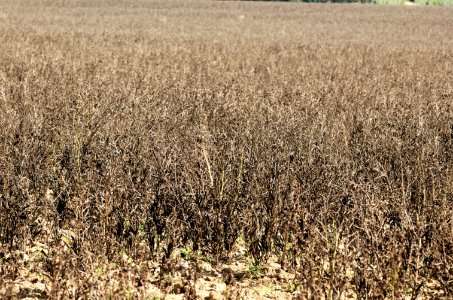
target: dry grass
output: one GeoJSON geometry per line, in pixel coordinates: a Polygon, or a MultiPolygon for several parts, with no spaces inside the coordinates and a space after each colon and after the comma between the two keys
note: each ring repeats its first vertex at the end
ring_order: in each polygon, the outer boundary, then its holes
{"type": "Polygon", "coordinates": [[[220,292],[226,297],[240,297],[238,290],[248,291],[240,281],[272,278],[276,264],[281,270],[279,297],[340,299],[349,296],[363,299],[445,297],[453,295],[453,9],[437,8],[194,1],[62,1],[0,0],[0,293],[3,297],[102,298],[107,297],[151,299],[166,293],[181,293],[188,299],[205,294],[200,284],[216,275],[203,273],[205,261],[229,287],[220,292]],[[187,272],[179,267],[181,250],[190,263],[187,272]],[[246,271],[224,269],[234,261],[246,271]],[[181,277],[180,290],[170,281],[181,277]],[[245,249],[238,259],[238,244],[245,249]]]}

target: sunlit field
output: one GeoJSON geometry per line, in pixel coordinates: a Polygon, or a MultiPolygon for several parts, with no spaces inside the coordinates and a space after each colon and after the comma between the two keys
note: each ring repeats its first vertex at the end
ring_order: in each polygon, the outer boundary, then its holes
{"type": "Polygon", "coordinates": [[[453,295],[453,8],[434,7],[217,1],[87,0],[0,0],[0,298],[112,299],[447,299],[453,295]]]}

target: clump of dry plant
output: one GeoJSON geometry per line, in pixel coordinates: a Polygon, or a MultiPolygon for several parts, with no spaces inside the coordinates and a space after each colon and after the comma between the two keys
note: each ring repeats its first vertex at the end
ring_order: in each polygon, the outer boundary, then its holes
{"type": "Polygon", "coordinates": [[[196,299],[198,256],[214,264],[225,262],[235,251],[239,240],[255,266],[275,256],[283,269],[296,275],[293,283],[299,297],[338,299],[347,294],[364,299],[438,297],[453,294],[453,157],[452,10],[424,8],[189,1],[52,1],[0,1],[0,286],[3,295],[36,294],[53,297],[144,296],[151,285],[171,293],[171,276],[178,267],[173,259],[175,250],[189,247],[197,258],[190,265],[189,276],[181,293],[196,299]],[[17,287],[17,278],[28,278],[34,287],[17,287]]]}

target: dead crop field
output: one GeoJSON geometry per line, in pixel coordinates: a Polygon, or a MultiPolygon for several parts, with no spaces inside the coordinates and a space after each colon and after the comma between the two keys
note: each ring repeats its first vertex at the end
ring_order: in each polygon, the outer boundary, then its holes
{"type": "Polygon", "coordinates": [[[453,299],[453,8],[188,0],[157,1],[153,0],[0,0],[0,298],[5,299],[322,299],[453,299]]]}

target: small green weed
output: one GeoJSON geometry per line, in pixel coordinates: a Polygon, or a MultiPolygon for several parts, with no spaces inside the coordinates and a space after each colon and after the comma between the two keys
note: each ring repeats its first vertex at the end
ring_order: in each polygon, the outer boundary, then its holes
{"type": "Polygon", "coordinates": [[[290,283],[288,287],[288,291],[291,293],[295,293],[297,291],[298,285],[293,283],[290,283]]]}
{"type": "Polygon", "coordinates": [[[261,278],[263,275],[263,268],[260,266],[254,263],[253,260],[249,260],[249,266],[248,270],[250,274],[253,278],[261,278]]]}
{"type": "Polygon", "coordinates": [[[188,247],[187,247],[181,250],[181,257],[186,261],[190,261],[192,256],[191,257],[192,250],[188,247]]]}

